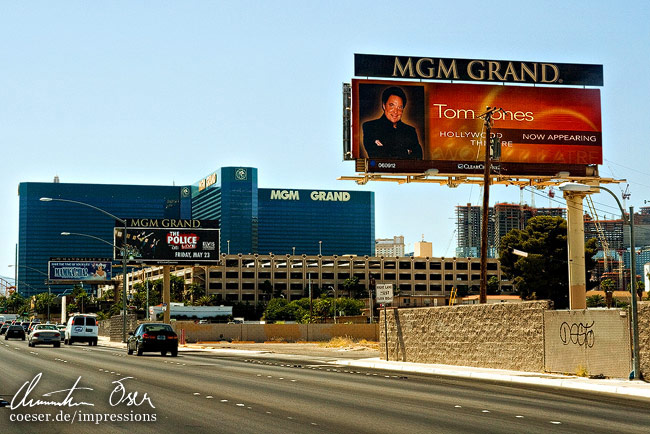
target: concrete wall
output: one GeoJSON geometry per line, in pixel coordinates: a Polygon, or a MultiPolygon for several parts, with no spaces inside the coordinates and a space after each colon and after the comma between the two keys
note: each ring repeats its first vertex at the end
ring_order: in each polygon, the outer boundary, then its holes
{"type": "MultiPolygon", "coordinates": [[[[575,373],[581,365],[589,375],[602,374],[609,377],[628,378],[632,365],[631,339],[628,310],[609,310],[553,311],[549,301],[534,301],[521,303],[489,305],[468,305],[413,309],[387,310],[388,340],[388,355],[390,360],[424,363],[435,363],[540,372],[545,371],[575,373]],[[564,344],[560,329],[565,321],[569,327],[568,343],[564,344]],[[571,327],[574,323],[578,327],[572,338],[577,344],[571,343],[571,327]],[[591,339],[585,345],[583,339],[591,339]]],[[[650,302],[640,302],[638,307],[641,376],[650,381],[650,302]]],[[[380,322],[380,356],[385,359],[386,351],[382,311],[380,322]]]]}
{"type": "Polygon", "coordinates": [[[355,340],[364,339],[371,341],[377,341],[379,336],[377,324],[249,324],[198,324],[191,321],[176,321],[171,324],[179,335],[181,329],[185,330],[186,342],[232,340],[262,342],[269,341],[284,341],[288,342],[307,341],[327,341],[334,337],[347,336],[355,340]]]}
{"type": "Polygon", "coordinates": [[[640,370],[641,374],[646,381],[650,381],[650,302],[638,302],[639,336],[640,360],[640,370]]]}
{"type": "MultiPolygon", "coordinates": [[[[114,315],[109,320],[101,321],[98,330],[98,334],[104,336],[109,336],[111,341],[118,342],[122,342],[123,330],[123,315],[114,315]]],[[[128,333],[135,330],[135,329],[139,323],[134,314],[127,315],[126,331],[128,340],[128,333]]]]}
{"type": "Polygon", "coordinates": [[[547,372],[574,373],[581,372],[590,375],[602,375],[615,378],[627,378],[632,370],[630,327],[630,318],[627,309],[588,309],[590,310],[554,311],[546,311],[544,315],[545,345],[545,367],[547,372]]]}
{"type": "MultiPolygon", "coordinates": [[[[389,360],[423,363],[431,363],[494,368],[539,372],[544,370],[544,340],[543,321],[544,311],[550,308],[551,301],[532,301],[530,302],[475,305],[391,310],[387,310],[388,346],[388,356],[389,360]]],[[[386,355],[383,316],[379,323],[381,357],[385,359],[386,355]]]]}

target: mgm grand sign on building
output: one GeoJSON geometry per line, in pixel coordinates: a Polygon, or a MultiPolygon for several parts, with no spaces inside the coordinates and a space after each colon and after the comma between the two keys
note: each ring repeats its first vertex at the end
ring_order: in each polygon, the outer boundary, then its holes
{"type": "MultiPolygon", "coordinates": [[[[333,201],[346,202],[350,200],[350,193],[346,191],[306,191],[302,190],[302,198],[308,198],[313,201],[333,201]]],[[[279,190],[275,189],[270,191],[270,200],[301,200],[301,190],[279,190]]]]}
{"type": "Polygon", "coordinates": [[[502,150],[495,167],[502,175],[523,176],[554,175],[560,172],[568,172],[574,176],[592,176],[602,160],[600,90],[584,86],[603,86],[603,66],[596,65],[469,59],[392,56],[355,54],[355,77],[344,91],[345,113],[350,113],[349,118],[344,118],[344,159],[357,160],[357,172],[422,173],[434,168],[439,174],[473,174],[482,172],[487,139],[482,114],[489,108],[497,108],[492,117],[493,125],[489,139],[499,138],[502,150]]]}

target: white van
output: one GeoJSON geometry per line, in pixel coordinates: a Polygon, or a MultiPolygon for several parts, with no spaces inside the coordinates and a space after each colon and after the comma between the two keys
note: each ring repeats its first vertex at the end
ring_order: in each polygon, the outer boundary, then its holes
{"type": "Polygon", "coordinates": [[[77,314],[69,318],[65,330],[65,335],[64,342],[66,345],[70,345],[75,342],[88,342],[92,347],[92,345],[96,346],[98,338],[98,327],[96,317],[93,315],[77,314]]]}

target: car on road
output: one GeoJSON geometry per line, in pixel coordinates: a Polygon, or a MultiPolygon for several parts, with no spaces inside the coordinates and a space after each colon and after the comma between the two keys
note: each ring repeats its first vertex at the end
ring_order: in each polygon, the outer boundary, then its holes
{"type": "Polygon", "coordinates": [[[145,352],[159,352],[164,356],[169,352],[171,356],[176,357],[178,353],[178,339],[177,335],[169,324],[159,323],[145,323],[138,326],[134,332],[130,332],[127,342],[127,353],[130,355],[135,352],[139,357],[145,352]]]}
{"type": "Polygon", "coordinates": [[[22,325],[10,325],[5,334],[5,340],[7,340],[11,338],[19,338],[23,340],[27,339],[26,338],[25,331],[22,325]]]}
{"type": "Polygon", "coordinates": [[[37,324],[33,326],[32,330],[29,334],[28,340],[28,344],[31,348],[38,344],[51,344],[55,347],[60,347],[61,343],[60,332],[57,327],[53,324],[37,324]]]}
{"type": "Polygon", "coordinates": [[[0,328],[0,335],[4,335],[6,331],[10,325],[9,323],[4,323],[0,328]]]}
{"type": "Polygon", "coordinates": [[[65,333],[66,325],[64,324],[57,324],[56,326],[60,333],[61,334],[60,339],[63,343],[65,340],[65,333]]]}
{"type": "Polygon", "coordinates": [[[36,325],[42,323],[39,321],[41,320],[35,319],[31,321],[30,322],[27,331],[27,333],[31,333],[35,326],[36,325]]]}
{"type": "Polygon", "coordinates": [[[96,317],[97,316],[85,314],[77,314],[70,317],[66,325],[64,341],[66,345],[76,342],[88,342],[89,345],[96,346],[98,338],[98,327],[96,317]]]}

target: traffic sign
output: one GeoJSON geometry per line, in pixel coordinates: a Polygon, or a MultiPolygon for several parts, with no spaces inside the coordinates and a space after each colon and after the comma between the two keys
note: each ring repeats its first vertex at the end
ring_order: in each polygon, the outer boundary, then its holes
{"type": "Polygon", "coordinates": [[[376,284],[376,302],[383,304],[391,304],[393,300],[393,284],[376,284]]]}

